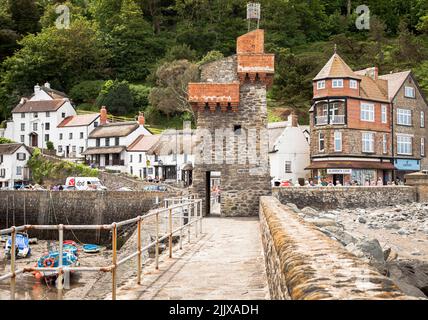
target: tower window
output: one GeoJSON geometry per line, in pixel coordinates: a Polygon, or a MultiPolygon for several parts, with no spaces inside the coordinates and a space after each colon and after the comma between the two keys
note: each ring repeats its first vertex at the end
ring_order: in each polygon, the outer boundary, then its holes
{"type": "Polygon", "coordinates": [[[242,126],[240,125],[234,125],[234,133],[238,135],[239,135],[241,134],[242,126]]]}

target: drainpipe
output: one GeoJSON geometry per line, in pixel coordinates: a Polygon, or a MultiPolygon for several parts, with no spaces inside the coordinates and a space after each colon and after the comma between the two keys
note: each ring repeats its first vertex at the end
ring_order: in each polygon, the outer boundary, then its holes
{"type": "Polygon", "coordinates": [[[392,181],[394,182],[396,178],[395,165],[395,160],[394,151],[395,153],[394,146],[394,136],[395,132],[394,131],[394,103],[392,100],[391,105],[391,143],[392,159],[394,167],[394,168],[392,171],[392,181]]]}

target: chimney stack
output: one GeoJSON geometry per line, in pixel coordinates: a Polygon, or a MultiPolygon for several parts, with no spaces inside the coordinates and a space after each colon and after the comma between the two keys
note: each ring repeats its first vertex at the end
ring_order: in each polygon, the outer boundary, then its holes
{"type": "Polygon", "coordinates": [[[107,123],[107,110],[105,106],[102,106],[100,112],[100,124],[103,125],[107,123]]]}
{"type": "Polygon", "coordinates": [[[40,88],[39,84],[36,84],[34,87],[34,92],[35,94],[39,92],[40,92],[41,86],[40,88]]]}
{"type": "Polygon", "coordinates": [[[295,127],[299,126],[298,125],[298,117],[294,112],[292,113],[288,116],[288,126],[295,127]]]}
{"type": "Polygon", "coordinates": [[[49,89],[51,89],[51,86],[49,82],[47,82],[44,84],[44,88],[45,87],[49,89]]]}
{"type": "Polygon", "coordinates": [[[138,121],[138,122],[140,126],[144,126],[145,122],[144,112],[143,114],[143,112],[139,112],[138,121]]]}

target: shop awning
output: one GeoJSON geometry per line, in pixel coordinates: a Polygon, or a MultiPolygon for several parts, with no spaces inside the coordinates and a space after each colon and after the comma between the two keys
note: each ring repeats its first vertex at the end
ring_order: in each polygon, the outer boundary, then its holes
{"type": "Polygon", "coordinates": [[[306,170],[315,169],[331,169],[335,168],[342,169],[373,169],[390,170],[394,170],[394,165],[389,162],[382,162],[360,161],[321,161],[317,162],[312,162],[311,165],[305,168],[306,170]]]}

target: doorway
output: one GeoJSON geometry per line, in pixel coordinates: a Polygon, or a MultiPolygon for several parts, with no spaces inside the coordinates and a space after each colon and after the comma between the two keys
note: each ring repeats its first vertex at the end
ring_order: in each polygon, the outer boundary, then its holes
{"type": "Polygon", "coordinates": [[[35,133],[31,133],[30,136],[31,146],[34,147],[38,147],[38,135],[35,133]]]}
{"type": "Polygon", "coordinates": [[[338,181],[342,186],[344,183],[344,176],[341,174],[334,174],[333,177],[333,184],[336,185],[337,185],[338,181]]]}
{"type": "Polygon", "coordinates": [[[206,216],[211,215],[221,215],[221,172],[215,171],[207,171],[206,174],[205,181],[206,197],[205,195],[206,204],[205,208],[206,212],[205,211],[206,216]]]}

